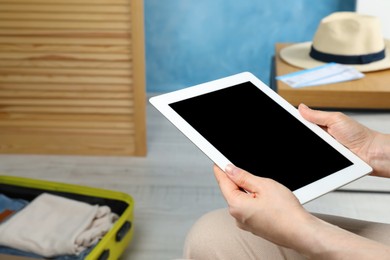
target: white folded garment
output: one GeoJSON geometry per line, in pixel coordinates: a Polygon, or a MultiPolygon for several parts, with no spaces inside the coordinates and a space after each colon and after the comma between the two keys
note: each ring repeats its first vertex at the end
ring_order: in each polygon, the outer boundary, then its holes
{"type": "Polygon", "coordinates": [[[51,257],[61,255],[77,255],[88,247],[94,244],[106,234],[118,218],[116,214],[111,212],[111,209],[107,206],[92,205],[82,202],[46,193],[43,193],[32,201],[24,208],[18,212],[8,220],[0,224],[0,244],[27,252],[31,252],[46,257],[51,257]]]}

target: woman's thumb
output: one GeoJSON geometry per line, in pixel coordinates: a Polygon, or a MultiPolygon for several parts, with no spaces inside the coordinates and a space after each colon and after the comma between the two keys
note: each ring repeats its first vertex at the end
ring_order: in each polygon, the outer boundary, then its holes
{"type": "Polygon", "coordinates": [[[231,164],[230,164],[226,166],[225,171],[229,178],[238,186],[248,191],[254,191],[255,187],[253,179],[254,177],[253,175],[243,170],[242,169],[231,164]]]}

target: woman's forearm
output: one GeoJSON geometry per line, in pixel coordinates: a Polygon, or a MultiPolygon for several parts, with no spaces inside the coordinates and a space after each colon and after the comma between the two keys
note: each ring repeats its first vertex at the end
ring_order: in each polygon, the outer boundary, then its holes
{"type": "Polygon", "coordinates": [[[311,218],[308,218],[308,223],[299,235],[292,242],[292,247],[301,253],[305,255],[310,259],[352,259],[356,260],[363,259],[376,259],[380,260],[385,259],[390,259],[390,247],[372,240],[362,237],[312,216],[311,218]]]}

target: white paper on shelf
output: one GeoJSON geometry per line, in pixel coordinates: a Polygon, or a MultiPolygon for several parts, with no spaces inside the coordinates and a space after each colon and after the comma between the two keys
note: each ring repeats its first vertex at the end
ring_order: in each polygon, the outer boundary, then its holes
{"type": "Polygon", "coordinates": [[[335,63],[330,63],[317,67],[283,75],[275,78],[278,80],[280,80],[292,87],[296,88],[321,85],[354,80],[359,79],[364,77],[364,74],[355,69],[354,67],[335,63]]]}

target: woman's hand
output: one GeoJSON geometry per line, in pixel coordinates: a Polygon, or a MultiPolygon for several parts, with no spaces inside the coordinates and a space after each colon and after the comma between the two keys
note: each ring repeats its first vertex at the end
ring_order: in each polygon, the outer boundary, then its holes
{"type": "Polygon", "coordinates": [[[320,126],[342,144],[374,168],[371,175],[386,177],[390,177],[390,135],[386,135],[370,129],[344,114],[340,112],[328,112],[310,109],[306,105],[300,104],[298,108],[301,115],[307,120],[320,126]]]}
{"type": "Polygon", "coordinates": [[[228,204],[230,213],[236,220],[238,227],[270,241],[278,245],[296,250],[310,259],[390,259],[390,248],[377,242],[361,237],[323,221],[307,212],[292,192],[284,186],[270,179],[255,176],[230,164],[223,172],[218,166],[214,165],[214,173],[224,197],[228,204]],[[241,191],[240,187],[249,192],[241,191]]]}
{"type": "Polygon", "coordinates": [[[223,194],[229,206],[230,213],[237,221],[237,225],[241,228],[275,243],[282,246],[291,247],[292,240],[296,240],[298,235],[304,232],[305,227],[311,227],[308,223],[315,218],[306,211],[292,192],[284,186],[277,182],[271,179],[258,177],[247,172],[232,165],[227,166],[226,173],[214,164],[214,173],[223,194]],[[240,187],[249,192],[243,192],[240,187]]]}

